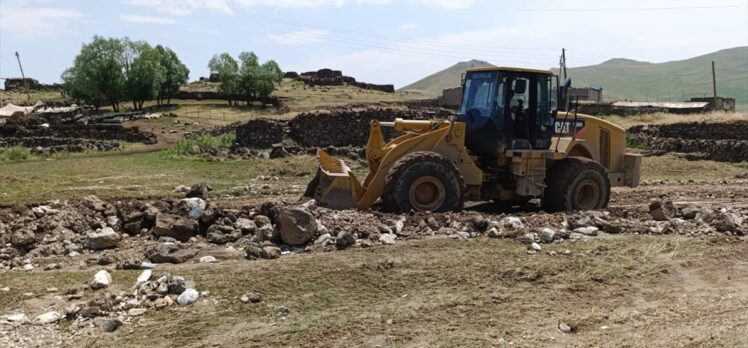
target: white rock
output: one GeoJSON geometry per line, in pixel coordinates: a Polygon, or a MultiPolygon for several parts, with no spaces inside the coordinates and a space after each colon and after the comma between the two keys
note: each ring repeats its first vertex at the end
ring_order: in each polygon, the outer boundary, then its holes
{"type": "Polygon", "coordinates": [[[520,218],[509,216],[511,217],[507,217],[502,220],[502,224],[506,229],[513,230],[520,230],[525,228],[524,224],[522,222],[520,218]]]}
{"type": "Polygon", "coordinates": [[[531,244],[531,246],[532,250],[537,251],[541,251],[542,249],[542,247],[537,243],[535,242],[531,244]]]}
{"type": "Polygon", "coordinates": [[[495,227],[493,227],[487,231],[486,235],[490,238],[500,238],[501,236],[500,232],[498,228],[494,226],[495,227]]]}
{"type": "Polygon", "coordinates": [[[158,266],[157,265],[152,263],[148,261],[144,261],[140,264],[140,268],[143,269],[154,269],[158,266]]]}
{"type": "Polygon", "coordinates": [[[573,230],[573,232],[582,234],[588,236],[597,236],[598,234],[599,229],[597,227],[593,226],[589,226],[587,227],[581,227],[573,230]]]}
{"type": "Polygon", "coordinates": [[[101,270],[95,274],[94,278],[90,284],[90,287],[95,290],[106,288],[111,284],[112,280],[111,275],[105,270],[101,270]]]}
{"type": "Polygon", "coordinates": [[[400,220],[395,221],[394,228],[394,232],[397,234],[401,234],[404,227],[404,219],[400,219],[400,220]]]}
{"type": "Polygon", "coordinates": [[[147,311],[147,309],[143,308],[131,308],[127,312],[129,316],[134,316],[132,317],[140,316],[146,313],[147,311]]]}
{"type": "Polygon", "coordinates": [[[17,313],[15,314],[11,314],[3,317],[4,320],[10,322],[26,322],[28,319],[26,315],[22,313],[17,313]]]}
{"type": "Polygon", "coordinates": [[[556,233],[554,229],[548,228],[542,228],[539,233],[539,238],[542,243],[551,243],[554,241],[556,233]]]}
{"type": "Polygon", "coordinates": [[[219,260],[212,256],[204,256],[199,259],[200,264],[201,263],[219,263],[219,260]]]}
{"type": "Polygon", "coordinates": [[[199,198],[187,198],[182,200],[186,204],[189,209],[189,216],[194,219],[198,219],[204,215],[206,207],[206,203],[203,199],[199,198]]]}
{"type": "Polygon", "coordinates": [[[326,233],[321,235],[315,240],[314,244],[317,245],[321,246],[325,246],[331,243],[333,237],[328,233],[326,233]]]}
{"type": "Polygon", "coordinates": [[[144,284],[150,280],[152,276],[152,270],[147,269],[149,270],[144,270],[138,277],[136,281],[136,286],[140,286],[144,284]]]}
{"type": "Polygon", "coordinates": [[[387,245],[394,245],[397,238],[398,237],[394,234],[381,234],[379,238],[379,240],[382,244],[387,245]]]}
{"type": "Polygon", "coordinates": [[[95,232],[91,232],[87,234],[86,238],[86,242],[87,248],[94,250],[100,250],[114,247],[118,245],[122,238],[120,234],[116,232],[110,227],[105,227],[95,232]]]}
{"type": "Polygon", "coordinates": [[[188,305],[193,303],[198,299],[199,295],[199,293],[194,289],[189,288],[191,289],[187,289],[180,294],[177,299],[177,303],[181,305],[188,305]]]}
{"type": "Polygon", "coordinates": [[[26,271],[30,271],[34,269],[34,266],[31,264],[26,264],[23,266],[23,270],[26,271]]]}
{"type": "Polygon", "coordinates": [[[36,322],[40,324],[49,324],[54,323],[60,320],[62,316],[59,312],[52,311],[40,315],[36,317],[36,322]]]}

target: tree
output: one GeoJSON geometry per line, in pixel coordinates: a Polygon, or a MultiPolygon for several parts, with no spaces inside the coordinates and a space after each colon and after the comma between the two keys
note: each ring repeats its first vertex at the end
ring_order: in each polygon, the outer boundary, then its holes
{"type": "Polygon", "coordinates": [[[162,105],[165,98],[167,100],[166,104],[171,104],[171,98],[179,92],[179,88],[188,81],[189,74],[189,70],[179,59],[175,52],[168,48],[159,45],[155,48],[159,54],[160,64],[163,73],[157,98],[158,105],[162,105]]]}
{"type": "Polygon", "coordinates": [[[66,92],[73,98],[80,99],[97,106],[104,100],[111,105],[114,111],[119,111],[119,103],[123,95],[126,78],[123,67],[124,47],[121,40],[113,38],[106,38],[95,36],[91,43],[83,45],[81,51],[74,61],[74,65],[63,73],[62,78],[66,92]]]}
{"type": "Polygon", "coordinates": [[[277,86],[282,80],[283,72],[275,61],[269,60],[260,66],[258,56],[252,52],[242,52],[238,57],[238,61],[236,60],[227,53],[216,55],[211,59],[208,65],[211,72],[220,74],[221,78],[221,84],[218,89],[229,97],[229,104],[232,105],[234,98],[244,100],[249,106],[253,101],[262,100],[264,105],[267,99],[277,86]]]}
{"type": "Polygon", "coordinates": [[[214,55],[209,62],[208,66],[212,74],[213,73],[218,73],[221,78],[221,83],[219,87],[219,91],[227,95],[229,100],[228,99],[229,105],[233,105],[233,96],[237,95],[240,89],[239,72],[239,65],[236,60],[227,53],[223,53],[219,55],[214,55]]]}
{"type": "Polygon", "coordinates": [[[126,91],[127,95],[133,103],[133,108],[140,111],[143,107],[144,101],[155,99],[163,81],[164,69],[161,64],[160,52],[145,43],[135,45],[132,51],[132,60],[126,64],[126,76],[127,74],[126,91]]]}

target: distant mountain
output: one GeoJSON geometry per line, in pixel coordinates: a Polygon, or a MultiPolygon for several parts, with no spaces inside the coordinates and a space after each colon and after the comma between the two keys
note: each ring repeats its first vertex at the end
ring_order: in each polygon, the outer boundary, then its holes
{"type": "Polygon", "coordinates": [[[421,92],[434,95],[441,95],[443,90],[448,88],[459,87],[461,83],[462,74],[469,68],[483,67],[493,65],[487,62],[478,60],[470,60],[472,61],[461,62],[453,66],[433,74],[423,79],[400,89],[402,91],[408,90],[421,92]]]}
{"type": "MultiPolygon", "coordinates": [[[[605,100],[639,100],[680,101],[692,98],[712,95],[711,61],[715,61],[717,70],[718,95],[735,98],[739,106],[748,110],[748,47],[736,47],[685,60],[660,63],[652,63],[620,58],[612,59],[597,65],[567,69],[575,87],[593,86],[603,88],[605,100]]],[[[488,66],[492,64],[484,61],[474,60],[466,62],[462,62],[405,87],[400,90],[416,90],[435,95],[441,95],[443,89],[459,86],[461,76],[467,68],[488,66]]],[[[559,69],[552,69],[557,74],[559,69]]]]}
{"type": "MultiPolygon", "coordinates": [[[[603,96],[607,100],[642,100],[677,101],[688,100],[693,97],[713,96],[711,62],[715,60],[717,75],[718,95],[735,98],[738,104],[744,107],[748,106],[748,47],[736,47],[685,60],[653,64],[627,59],[613,59],[597,65],[567,69],[568,74],[576,87],[592,86],[604,88],[603,96]]],[[[558,68],[553,70],[558,74],[558,68]]]]}

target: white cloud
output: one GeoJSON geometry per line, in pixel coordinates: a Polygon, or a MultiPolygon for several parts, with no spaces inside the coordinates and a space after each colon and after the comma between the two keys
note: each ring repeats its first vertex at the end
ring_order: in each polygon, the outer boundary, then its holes
{"type": "Polygon", "coordinates": [[[404,30],[408,30],[415,29],[417,26],[417,24],[413,23],[405,23],[400,25],[400,29],[404,30]]]}
{"type": "Polygon", "coordinates": [[[175,24],[177,22],[173,18],[165,17],[152,16],[130,15],[121,15],[120,19],[127,22],[137,23],[144,24],[169,25],[175,24]]]}
{"type": "Polygon", "coordinates": [[[303,29],[303,30],[281,34],[268,34],[267,37],[269,40],[278,44],[287,45],[299,45],[313,43],[322,41],[329,33],[328,31],[319,29],[303,29]]]}
{"type": "Polygon", "coordinates": [[[245,7],[278,7],[287,8],[310,7],[334,6],[339,7],[345,4],[346,0],[270,0],[272,1],[264,0],[233,0],[238,4],[245,7]]]}
{"type": "Polygon", "coordinates": [[[43,38],[56,37],[65,34],[69,34],[70,30],[68,26],[71,22],[84,17],[81,13],[74,10],[52,8],[20,6],[22,7],[4,7],[0,14],[0,30],[10,33],[15,36],[25,38],[43,38]]]}
{"type": "Polygon", "coordinates": [[[192,14],[193,11],[200,10],[209,10],[229,14],[233,14],[233,11],[226,0],[122,0],[126,4],[149,8],[161,13],[174,16],[183,16],[192,14]]]}
{"type": "Polygon", "coordinates": [[[418,4],[427,7],[436,7],[450,9],[467,9],[473,7],[473,0],[410,0],[410,2],[418,4]]]}

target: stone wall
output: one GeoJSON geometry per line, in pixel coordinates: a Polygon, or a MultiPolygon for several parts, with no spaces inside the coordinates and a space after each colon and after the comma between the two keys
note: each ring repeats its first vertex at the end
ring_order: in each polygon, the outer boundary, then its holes
{"type": "Polygon", "coordinates": [[[343,75],[341,71],[326,69],[322,69],[317,71],[307,72],[300,74],[293,72],[286,72],[283,77],[292,78],[296,80],[301,81],[310,86],[340,86],[349,85],[368,90],[375,90],[393,94],[395,91],[394,85],[389,84],[385,85],[380,85],[355,81],[357,80],[352,77],[343,75]]]}
{"type": "Polygon", "coordinates": [[[136,127],[124,127],[120,125],[62,125],[55,127],[46,128],[40,127],[27,128],[14,125],[4,125],[0,127],[0,139],[5,138],[53,137],[55,138],[105,140],[114,140],[130,142],[138,142],[148,144],[154,144],[158,141],[156,137],[153,133],[147,132],[142,132],[136,127]]]}
{"type": "Polygon", "coordinates": [[[701,122],[679,123],[663,125],[643,125],[631,127],[628,132],[634,134],[640,134],[652,137],[660,137],[690,139],[711,139],[715,140],[724,139],[748,140],[748,121],[734,121],[721,123],[701,122]]]}
{"type": "MultiPolygon", "coordinates": [[[[375,109],[353,110],[342,109],[325,112],[302,113],[290,120],[280,120],[260,119],[252,120],[238,127],[236,131],[237,141],[241,146],[253,148],[266,148],[278,143],[291,144],[306,147],[344,147],[351,146],[356,147],[365,146],[369,139],[370,121],[375,119],[382,122],[393,121],[397,118],[410,119],[430,119],[432,115],[425,111],[390,109],[375,109]]],[[[383,132],[386,139],[396,136],[393,130],[384,127],[383,132]]]]}

